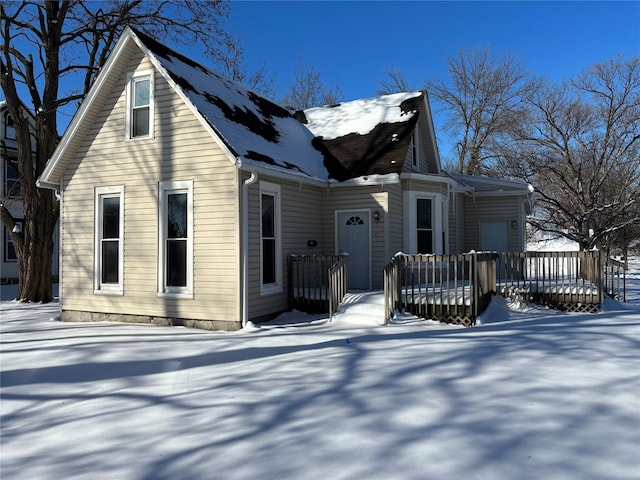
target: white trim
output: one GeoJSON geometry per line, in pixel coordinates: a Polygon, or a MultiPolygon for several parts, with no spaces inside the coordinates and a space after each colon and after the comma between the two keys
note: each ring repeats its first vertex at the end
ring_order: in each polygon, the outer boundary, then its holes
{"type": "Polygon", "coordinates": [[[404,248],[406,252],[412,254],[417,252],[417,208],[416,204],[418,199],[431,199],[432,217],[433,249],[435,254],[441,254],[445,253],[446,244],[448,236],[445,220],[448,216],[448,203],[444,195],[437,193],[426,192],[411,190],[413,191],[405,191],[404,197],[405,205],[404,230],[405,228],[404,243],[404,248]],[[443,231],[445,239],[443,241],[443,231]]]}
{"type": "Polygon", "coordinates": [[[193,245],[194,241],[193,234],[193,180],[186,180],[184,181],[169,181],[159,182],[158,193],[158,273],[157,283],[158,296],[182,298],[193,298],[193,245]],[[171,193],[187,193],[187,235],[186,284],[184,287],[166,286],[166,274],[167,270],[166,261],[167,202],[166,203],[167,195],[171,193]]]}
{"type": "Polygon", "coordinates": [[[125,126],[125,139],[130,140],[149,139],[154,138],[154,117],[155,107],[154,94],[155,90],[154,77],[154,69],[147,69],[130,72],[127,75],[126,97],[125,126]],[[149,87],[149,131],[148,135],[132,136],[132,125],[134,89],[137,81],[143,79],[148,79],[150,84],[149,87]]]}
{"type": "Polygon", "coordinates": [[[93,270],[94,278],[94,294],[119,295],[124,295],[124,195],[124,185],[115,186],[95,187],[94,192],[94,266],[93,270]],[[101,247],[102,243],[103,213],[103,198],[119,198],[119,220],[118,255],[118,284],[102,283],[102,252],[101,247]]]}
{"type": "Polygon", "coordinates": [[[282,217],[281,210],[281,189],[280,185],[262,181],[260,181],[259,198],[260,251],[260,291],[261,295],[267,295],[282,292],[282,250],[281,221],[282,217]],[[264,284],[263,277],[263,243],[262,220],[262,195],[270,195],[274,197],[274,224],[275,246],[275,283],[268,284],[264,284]]]}
{"type": "Polygon", "coordinates": [[[340,214],[349,213],[347,214],[356,213],[364,213],[363,216],[367,218],[368,235],[369,242],[368,269],[368,290],[372,289],[372,258],[373,254],[372,252],[373,248],[372,241],[372,208],[355,208],[353,209],[344,209],[334,210],[334,245],[335,255],[341,255],[344,253],[340,252],[339,243],[339,231],[341,226],[339,220],[340,214]]]}

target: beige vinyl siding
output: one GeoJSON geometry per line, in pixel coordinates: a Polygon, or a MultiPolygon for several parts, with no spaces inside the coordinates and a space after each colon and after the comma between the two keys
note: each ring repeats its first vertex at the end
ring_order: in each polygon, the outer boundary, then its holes
{"type": "Polygon", "coordinates": [[[239,276],[238,187],[237,170],[179,96],[156,71],[155,76],[154,138],[125,140],[125,113],[127,72],[152,68],[151,64],[136,48],[130,47],[131,56],[125,68],[114,69],[118,79],[112,89],[105,89],[103,98],[97,98],[84,135],[79,136],[83,141],[75,151],[64,174],[63,231],[63,261],[64,275],[61,285],[63,309],[128,315],[138,315],[220,321],[239,321],[239,276]],[[170,180],[193,180],[193,298],[158,297],[158,200],[159,182],[170,180]],[[94,186],[124,185],[124,281],[124,296],[111,296],[93,293],[94,231],[94,186]]]}
{"type": "Polygon", "coordinates": [[[520,215],[519,210],[521,201],[515,196],[487,196],[483,197],[464,197],[465,211],[464,246],[465,251],[481,249],[480,228],[481,223],[486,222],[496,223],[503,222],[508,224],[509,240],[508,238],[509,250],[514,251],[521,250],[519,235],[519,230],[511,228],[511,222],[518,219],[520,215]]]}
{"type": "Polygon", "coordinates": [[[360,210],[369,209],[371,213],[370,221],[371,229],[371,285],[374,290],[383,288],[383,270],[388,260],[388,241],[385,243],[385,225],[388,209],[388,186],[384,185],[341,187],[329,189],[325,195],[325,212],[324,219],[325,227],[324,241],[329,254],[337,254],[335,242],[336,237],[335,224],[335,217],[336,211],[360,210]],[[378,224],[373,221],[373,215],[377,210],[382,218],[378,224]]]}
{"type": "Polygon", "coordinates": [[[465,252],[464,245],[465,217],[465,194],[459,193],[452,193],[450,198],[449,211],[449,253],[453,254],[465,252]]]}
{"type": "Polygon", "coordinates": [[[286,310],[288,306],[287,256],[291,254],[323,254],[327,253],[323,246],[322,232],[323,228],[322,205],[322,194],[320,188],[310,185],[289,182],[259,174],[257,181],[249,187],[248,195],[249,211],[249,244],[248,248],[249,256],[249,319],[263,319],[286,310]],[[280,186],[280,214],[281,226],[280,233],[281,249],[282,288],[280,292],[261,294],[261,275],[260,250],[261,246],[260,227],[261,218],[260,211],[260,182],[266,182],[280,186]],[[317,240],[317,247],[308,247],[308,240],[317,240]]]}
{"type": "Polygon", "coordinates": [[[385,255],[387,262],[397,253],[403,251],[404,239],[404,228],[403,221],[404,217],[403,194],[401,187],[398,183],[397,185],[390,185],[387,187],[389,191],[388,198],[388,214],[385,220],[387,225],[389,242],[389,248],[385,255]]]}

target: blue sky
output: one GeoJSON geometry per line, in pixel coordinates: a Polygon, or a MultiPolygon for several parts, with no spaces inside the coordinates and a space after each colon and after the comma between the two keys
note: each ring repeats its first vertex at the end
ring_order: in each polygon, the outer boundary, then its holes
{"type": "MultiPolygon", "coordinates": [[[[232,1],[230,16],[225,22],[228,31],[243,41],[247,69],[254,70],[264,65],[275,81],[276,100],[281,97],[301,62],[314,68],[328,87],[339,87],[341,101],[374,96],[387,69],[398,67],[413,87],[422,88],[425,80],[446,74],[447,58],[455,56],[457,49],[488,45],[496,55],[513,53],[534,74],[558,81],[570,77],[594,64],[620,54],[640,55],[640,1],[612,2],[584,1],[558,2],[412,1],[232,1]]],[[[204,57],[201,46],[169,45],[208,66],[213,66],[212,61],[204,57]]],[[[448,156],[447,138],[442,129],[443,117],[435,111],[435,124],[442,157],[448,156]]],[[[60,116],[60,128],[65,129],[70,113],[60,116]]]]}
{"type": "MultiPolygon", "coordinates": [[[[495,55],[512,54],[522,61],[531,73],[559,82],[580,72],[594,64],[621,54],[640,55],[640,2],[601,2],[593,1],[549,2],[496,2],[358,1],[354,2],[330,1],[233,1],[227,25],[230,32],[242,39],[247,67],[254,70],[263,64],[276,81],[277,98],[281,96],[301,62],[316,69],[327,86],[339,86],[342,101],[374,96],[387,69],[398,67],[413,88],[422,88],[425,80],[446,74],[447,58],[455,56],[458,49],[489,45],[495,55]]],[[[445,117],[434,110],[435,124],[441,156],[445,158],[451,155],[448,139],[442,127],[445,117]]],[[[192,49],[186,53],[197,57],[199,53],[192,49]]]]}
{"type": "Polygon", "coordinates": [[[233,1],[228,26],[233,34],[242,38],[248,67],[256,68],[263,63],[276,78],[280,94],[291,80],[301,60],[318,70],[327,85],[339,85],[343,101],[375,95],[379,80],[385,77],[385,69],[398,67],[415,87],[422,87],[424,80],[445,73],[447,57],[455,56],[457,49],[489,44],[495,54],[512,53],[523,61],[531,72],[559,81],[573,75],[594,64],[619,54],[640,54],[640,2],[430,2],[420,1],[398,2],[376,1],[341,2],[335,1],[278,2],[233,1]]]}

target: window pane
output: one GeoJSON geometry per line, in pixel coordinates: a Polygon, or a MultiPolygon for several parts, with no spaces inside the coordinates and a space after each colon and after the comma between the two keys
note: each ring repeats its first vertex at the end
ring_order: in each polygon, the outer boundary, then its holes
{"type": "Polygon", "coordinates": [[[429,229],[432,228],[431,223],[431,199],[417,199],[417,228],[425,228],[429,229]]]}
{"type": "Polygon", "coordinates": [[[271,284],[276,283],[276,243],[274,239],[263,239],[263,253],[262,276],[263,284],[271,284]]]}
{"type": "MultiPolygon", "coordinates": [[[[5,177],[6,182],[5,189],[5,195],[9,197],[15,197],[20,196],[20,185],[18,171],[7,160],[6,164],[5,177]]],[[[13,158],[11,159],[17,161],[17,158],[13,158]]]]}
{"type": "Polygon", "coordinates": [[[144,106],[149,105],[150,93],[150,79],[145,79],[143,80],[139,80],[135,82],[134,87],[135,91],[134,96],[134,107],[144,106]]]}
{"type": "Polygon", "coordinates": [[[17,256],[14,245],[11,239],[9,231],[5,226],[5,261],[17,261],[17,256]]]}
{"type": "Polygon", "coordinates": [[[118,270],[119,268],[118,256],[119,244],[118,240],[103,240],[102,245],[102,277],[101,281],[103,284],[108,283],[113,283],[117,284],[119,280],[118,270]]]}
{"type": "Polygon", "coordinates": [[[433,253],[433,245],[432,230],[419,230],[417,233],[417,244],[419,254],[429,254],[433,253]]]}
{"type": "Polygon", "coordinates": [[[167,210],[168,214],[167,231],[167,238],[187,238],[187,193],[176,193],[167,195],[167,210]]]}
{"type": "Polygon", "coordinates": [[[166,286],[185,287],[187,284],[187,240],[167,240],[167,263],[166,286]]]}
{"type": "Polygon", "coordinates": [[[262,237],[274,237],[275,227],[275,197],[271,195],[262,194],[262,237]]]}
{"type": "Polygon", "coordinates": [[[119,217],[120,197],[105,197],[103,200],[103,230],[102,239],[108,239],[119,238],[119,217]]]}
{"type": "Polygon", "coordinates": [[[142,108],[138,108],[133,110],[132,128],[133,128],[132,135],[133,137],[142,136],[149,136],[149,107],[144,107],[142,108]]]}

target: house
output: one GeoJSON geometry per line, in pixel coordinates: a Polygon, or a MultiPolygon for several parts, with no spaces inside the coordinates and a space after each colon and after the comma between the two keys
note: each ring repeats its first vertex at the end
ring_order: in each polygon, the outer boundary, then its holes
{"type": "MultiPolygon", "coordinates": [[[[17,150],[16,133],[13,120],[8,110],[7,103],[4,99],[0,104],[0,168],[1,202],[17,222],[17,228],[23,229],[24,211],[17,165],[17,150]]],[[[3,223],[2,228],[2,241],[0,245],[0,283],[5,284],[17,283],[19,274],[16,251],[8,228],[3,223]]],[[[58,243],[56,234],[54,238],[54,254],[52,260],[52,272],[54,279],[58,276],[58,243]]],[[[35,125],[33,114],[25,108],[31,126],[35,125]]],[[[32,136],[32,152],[36,150],[36,139],[32,136]]]]}
{"type": "Polygon", "coordinates": [[[349,252],[349,287],[353,289],[382,289],[382,269],[398,250],[429,253],[497,247],[520,251],[524,246],[524,218],[531,196],[527,184],[445,174],[441,169],[426,92],[409,92],[292,113],[224,78],[136,30],[127,27],[71,123],[37,184],[60,192],[62,237],[60,298],[61,318],[70,321],[112,320],[184,325],[214,329],[238,329],[246,322],[270,318],[287,309],[287,257],[291,254],[330,255],[349,252]]]}

